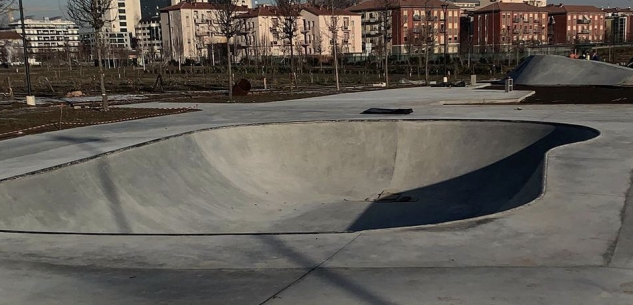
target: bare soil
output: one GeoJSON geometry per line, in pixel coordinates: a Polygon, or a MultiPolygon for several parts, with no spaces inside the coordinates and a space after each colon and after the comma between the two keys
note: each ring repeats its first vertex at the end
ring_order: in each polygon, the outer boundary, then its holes
{"type": "Polygon", "coordinates": [[[159,116],[195,111],[195,109],[156,109],[134,108],[112,108],[107,112],[96,109],[87,108],[83,109],[73,109],[62,105],[30,107],[25,106],[24,103],[0,104],[0,140],[18,137],[25,135],[92,125],[111,123],[126,120],[140,119],[159,116]]]}

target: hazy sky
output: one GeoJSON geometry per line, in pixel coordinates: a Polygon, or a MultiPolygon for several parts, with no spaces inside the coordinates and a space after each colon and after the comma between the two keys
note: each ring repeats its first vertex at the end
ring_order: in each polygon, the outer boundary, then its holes
{"type": "MultiPolygon", "coordinates": [[[[41,17],[46,16],[50,17],[63,15],[63,11],[65,8],[65,4],[66,0],[22,0],[25,8],[25,15],[33,15],[37,17],[41,17]]],[[[582,4],[587,4],[594,5],[598,7],[605,7],[609,6],[614,7],[616,6],[621,7],[626,7],[633,6],[633,0],[548,0],[548,3],[557,4],[557,3],[582,4]]]]}

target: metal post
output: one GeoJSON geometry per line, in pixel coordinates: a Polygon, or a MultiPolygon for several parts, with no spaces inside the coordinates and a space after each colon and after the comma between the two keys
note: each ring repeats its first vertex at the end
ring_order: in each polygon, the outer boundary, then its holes
{"type": "Polygon", "coordinates": [[[21,25],[23,45],[24,58],[27,89],[27,103],[32,95],[31,79],[30,74],[30,68],[28,50],[28,41],[26,37],[25,24],[23,4],[23,0],[19,0],[19,6],[21,25]]]}
{"type": "Polygon", "coordinates": [[[448,19],[447,8],[448,10],[448,5],[449,4],[445,3],[441,5],[444,15],[444,76],[448,76],[447,66],[447,62],[448,54],[447,50],[448,46],[448,28],[447,23],[448,19]]]}

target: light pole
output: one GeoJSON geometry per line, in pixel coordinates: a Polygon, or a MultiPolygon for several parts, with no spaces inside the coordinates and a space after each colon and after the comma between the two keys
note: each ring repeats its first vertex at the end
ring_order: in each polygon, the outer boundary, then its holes
{"type": "Polygon", "coordinates": [[[25,24],[23,4],[23,0],[19,0],[19,6],[21,26],[22,34],[23,48],[25,69],[27,93],[26,100],[27,104],[31,106],[35,106],[35,99],[32,93],[31,81],[30,74],[30,67],[28,51],[28,41],[26,37],[25,24]]]}
{"type": "Polygon", "coordinates": [[[448,51],[447,53],[448,43],[448,28],[447,26],[448,16],[447,12],[448,8],[448,4],[444,2],[441,6],[443,11],[444,16],[444,76],[448,75],[447,71],[448,51]]]}

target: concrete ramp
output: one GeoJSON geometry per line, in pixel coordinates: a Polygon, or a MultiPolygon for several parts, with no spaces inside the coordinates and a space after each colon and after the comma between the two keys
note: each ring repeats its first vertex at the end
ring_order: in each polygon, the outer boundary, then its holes
{"type": "Polygon", "coordinates": [[[554,147],[595,137],[598,132],[582,127],[531,123],[460,121],[351,121],[258,125],[223,128],[197,132],[110,154],[80,163],[0,183],[0,230],[48,232],[142,234],[217,234],[315,232],[339,232],[421,225],[462,219],[504,211],[532,201],[542,193],[543,163],[546,152],[554,147]]]}
{"type": "Polygon", "coordinates": [[[529,57],[514,70],[510,74],[516,85],[541,86],[589,86],[593,85],[612,86],[633,86],[633,69],[602,62],[577,59],[571,59],[566,57],[553,55],[534,55],[529,57]]]}

